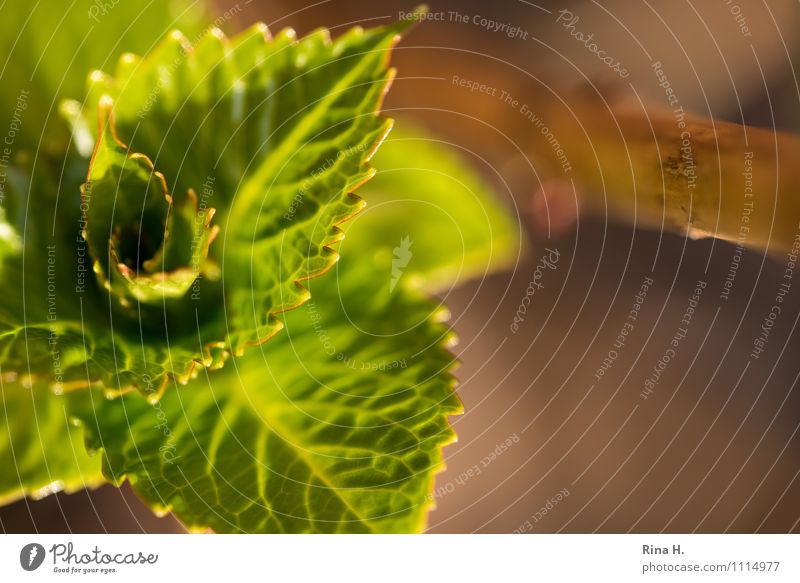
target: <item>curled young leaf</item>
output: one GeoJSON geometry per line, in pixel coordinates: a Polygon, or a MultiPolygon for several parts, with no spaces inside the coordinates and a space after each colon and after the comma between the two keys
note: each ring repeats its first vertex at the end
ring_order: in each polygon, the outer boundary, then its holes
{"type": "Polygon", "coordinates": [[[159,303],[171,298],[183,297],[197,278],[217,273],[218,269],[208,264],[209,248],[219,229],[210,225],[216,209],[198,208],[198,199],[193,190],[173,195],[168,193],[164,176],[155,170],[151,161],[143,154],[131,153],[115,134],[110,98],[101,101],[101,132],[94,150],[87,181],[82,188],[82,209],[85,213],[82,235],[89,245],[95,259],[94,270],[100,284],[115,294],[123,306],[129,307],[132,300],[147,303],[159,303]]]}

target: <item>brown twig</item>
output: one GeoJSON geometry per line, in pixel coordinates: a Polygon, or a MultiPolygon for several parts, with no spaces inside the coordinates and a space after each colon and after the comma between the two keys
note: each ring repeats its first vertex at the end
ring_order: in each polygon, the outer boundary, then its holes
{"type": "Polygon", "coordinates": [[[690,236],[713,236],[749,247],[780,251],[791,248],[800,230],[800,136],[691,116],[678,109],[670,112],[647,110],[641,107],[609,107],[580,97],[546,108],[540,116],[547,127],[533,137],[535,156],[548,167],[550,174],[573,180],[578,192],[582,211],[601,216],[607,215],[642,227],[671,230],[690,236]],[[560,160],[550,132],[564,153],[560,160]]]}

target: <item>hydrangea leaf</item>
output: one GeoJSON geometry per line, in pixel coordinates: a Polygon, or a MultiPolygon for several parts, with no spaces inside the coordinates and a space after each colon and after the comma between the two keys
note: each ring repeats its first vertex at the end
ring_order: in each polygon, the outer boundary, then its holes
{"type": "Polygon", "coordinates": [[[274,316],[305,301],[309,295],[300,282],[326,271],[338,257],[329,247],[342,237],[337,225],[356,213],[363,206],[359,198],[348,194],[374,174],[367,162],[392,123],[376,114],[393,73],[387,66],[387,55],[408,22],[367,30],[356,28],[332,43],[326,30],[316,31],[298,43],[292,30],[285,30],[272,38],[264,25],[257,25],[231,39],[212,28],[194,44],[176,31],[144,59],[124,54],[114,76],[91,73],[85,107],[68,102],[63,108],[76,128],[90,126],[100,100],[112,99],[118,136],[134,151],[148,156],[165,176],[170,192],[201,191],[214,202],[224,241],[212,255],[224,269],[220,282],[201,281],[201,296],[225,296],[225,313],[218,309],[202,310],[216,315],[203,335],[221,341],[235,354],[274,335],[282,325],[274,316]]]}
{"type": "MultiPolygon", "coordinates": [[[[134,386],[157,399],[171,376],[183,384],[199,372],[198,364],[217,369],[231,353],[240,355],[246,346],[263,342],[283,327],[276,315],[303,302],[310,296],[301,282],[325,272],[338,258],[330,246],[342,237],[337,225],[360,209],[363,202],[350,192],[373,173],[367,162],[391,123],[376,113],[393,72],[387,66],[389,53],[405,23],[369,30],[355,29],[332,43],[324,30],[298,42],[288,30],[271,39],[262,25],[229,40],[213,27],[191,47],[180,33],[172,34],[143,59],[124,54],[114,77],[93,73],[86,103],[68,102],[61,109],[72,120],[79,151],[89,143],[97,152],[87,185],[105,192],[105,225],[94,231],[88,226],[87,203],[69,174],[54,185],[39,171],[22,190],[37,196],[20,207],[37,206],[36,220],[21,219],[24,247],[20,256],[2,264],[12,277],[2,289],[10,295],[0,306],[0,364],[7,370],[49,376],[47,339],[53,332],[67,355],[60,380],[66,389],[100,382],[109,392],[122,391],[134,386]],[[141,245],[148,237],[165,239],[169,219],[195,218],[213,206],[222,235],[210,248],[202,270],[186,270],[186,234],[176,246],[141,245]],[[144,221],[141,215],[164,189],[176,203],[165,220],[144,221]],[[114,114],[118,142],[116,149],[97,142],[107,107],[114,114]],[[131,170],[111,172],[97,185],[99,157],[112,156],[131,170]],[[92,270],[102,272],[96,282],[92,270]]],[[[81,165],[69,159],[63,166],[70,172],[81,165]]]]}
{"type": "Polygon", "coordinates": [[[3,258],[17,256],[21,250],[21,241],[16,230],[6,219],[5,209],[0,206],[0,277],[2,274],[3,258]]]}
{"type": "Polygon", "coordinates": [[[87,72],[114,62],[123,51],[147,51],[170,30],[179,27],[191,36],[199,35],[208,16],[205,0],[162,0],[105,2],[96,0],[38,0],[34,2],[8,1],[0,3],[0,76],[3,90],[0,94],[0,127],[7,129],[13,125],[14,131],[11,159],[18,159],[25,150],[29,157],[36,150],[39,157],[46,153],[62,156],[69,136],[57,116],[57,104],[63,97],[76,95],[82,88],[87,72]]]}
{"type": "Polygon", "coordinates": [[[369,262],[345,258],[338,282],[329,275],[312,283],[313,301],[286,315],[286,332],[272,340],[263,352],[253,351],[217,372],[202,376],[184,387],[169,391],[154,405],[134,394],[108,401],[96,393],[91,407],[85,395],[73,394],[74,412],[87,430],[87,447],[103,452],[105,476],[117,484],[128,478],[139,495],[158,511],[171,511],[192,530],[210,528],[219,532],[406,532],[423,529],[435,472],[442,466],[441,448],[455,437],[446,416],[460,412],[460,404],[453,392],[452,357],[444,347],[452,340],[437,304],[405,289],[390,293],[369,262]]]}
{"type": "Polygon", "coordinates": [[[66,398],[51,394],[45,383],[34,383],[24,382],[11,373],[0,376],[0,459],[3,469],[0,473],[0,504],[7,503],[25,495],[37,498],[62,490],[70,492],[89,487],[94,487],[105,482],[101,472],[100,456],[90,457],[86,452],[79,428],[69,421],[66,409],[66,398]]]}
{"type": "Polygon", "coordinates": [[[375,156],[376,176],[364,187],[363,194],[370,206],[346,226],[347,237],[339,250],[343,254],[369,251],[377,265],[384,271],[387,289],[393,289],[398,285],[412,285],[433,293],[456,286],[472,278],[483,277],[512,266],[523,250],[521,225],[500,202],[504,197],[468,163],[462,151],[409,120],[399,118],[394,129],[375,156]],[[402,217],[414,217],[409,220],[397,220],[402,217]]]}

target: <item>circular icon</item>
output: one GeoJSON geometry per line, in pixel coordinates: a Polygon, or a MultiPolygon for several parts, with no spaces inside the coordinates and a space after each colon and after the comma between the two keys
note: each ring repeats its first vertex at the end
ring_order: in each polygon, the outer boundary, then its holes
{"type": "Polygon", "coordinates": [[[37,543],[30,543],[23,547],[20,553],[20,563],[23,569],[27,571],[33,571],[40,567],[45,558],[45,550],[43,546],[37,543]]]}

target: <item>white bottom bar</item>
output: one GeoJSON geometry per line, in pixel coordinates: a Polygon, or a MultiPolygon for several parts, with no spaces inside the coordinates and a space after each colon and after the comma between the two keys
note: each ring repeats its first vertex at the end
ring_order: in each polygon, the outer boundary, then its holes
{"type": "Polygon", "coordinates": [[[135,535],[4,535],[0,537],[0,582],[88,580],[123,582],[209,580],[237,581],[236,577],[268,581],[323,581],[327,583],[410,583],[445,580],[461,582],[572,581],[746,581],[800,582],[800,537],[793,535],[432,535],[417,536],[135,535]]]}

